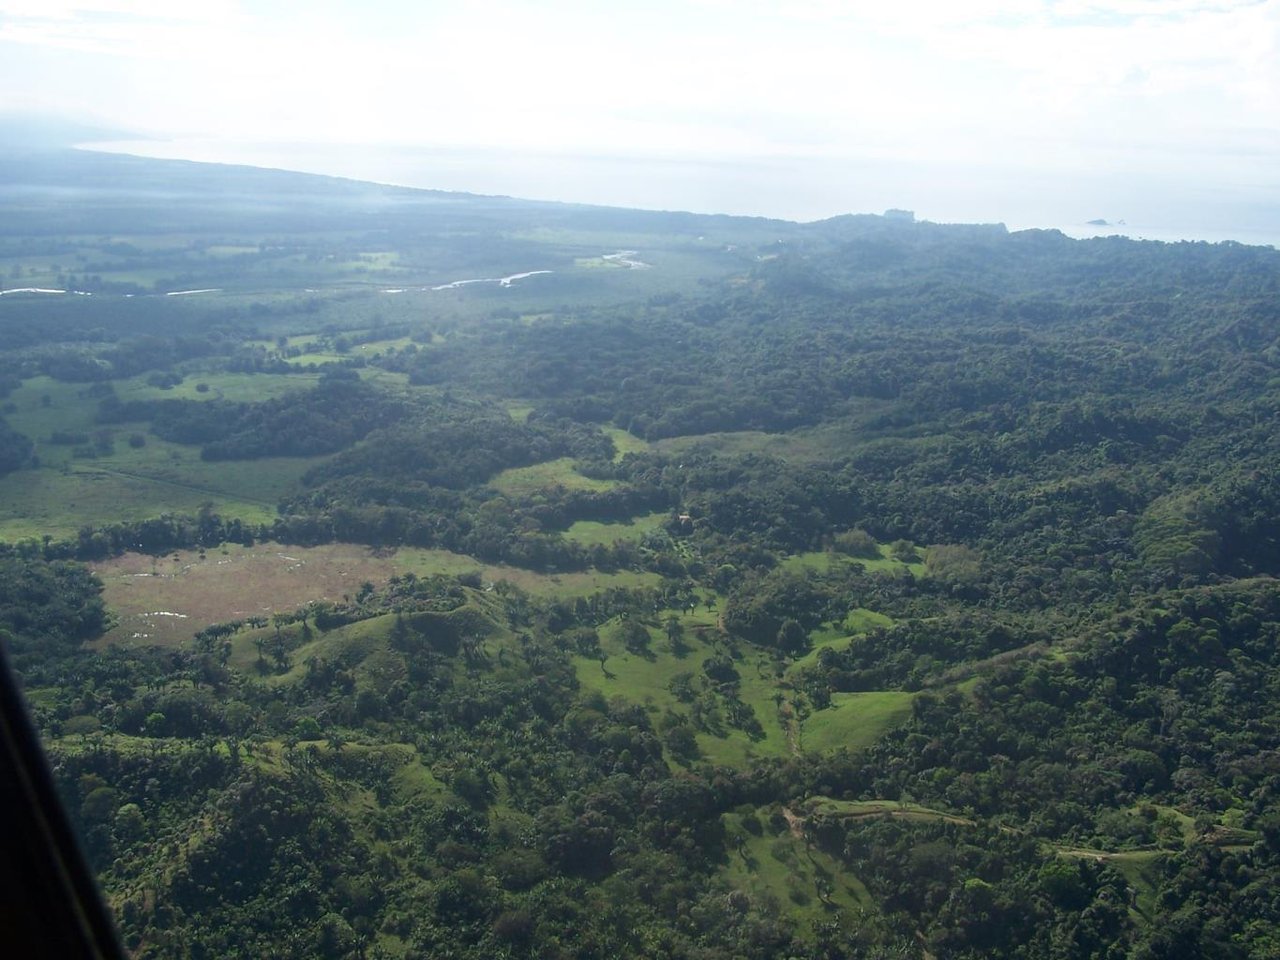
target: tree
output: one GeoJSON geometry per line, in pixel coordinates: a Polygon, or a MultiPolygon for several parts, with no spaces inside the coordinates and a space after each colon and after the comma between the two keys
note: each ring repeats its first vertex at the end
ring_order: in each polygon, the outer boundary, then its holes
{"type": "Polygon", "coordinates": [[[833,547],[836,551],[850,556],[873,559],[879,558],[879,551],[877,542],[871,535],[861,528],[855,528],[836,535],[833,541],[833,547]]]}
{"type": "Polygon", "coordinates": [[[970,585],[980,580],[982,576],[982,556],[979,551],[961,544],[942,544],[928,548],[925,559],[925,566],[929,575],[950,584],[961,585],[970,585]]]}
{"type": "Polygon", "coordinates": [[[915,546],[911,541],[904,539],[899,539],[894,541],[890,545],[890,554],[894,559],[904,563],[914,563],[919,561],[919,554],[915,546]]]}
{"type": "Polygon", "coordinates": [[[104,822],[112,818],[118,808],[118,791],[108,786],[98,786],[85,796],[81,805],[81,813],[85,820],[92,822],[104,822]]]}
{"type": "Polygon", "coordinates": [[[807,651],[809,647],[808,635],[800,623],[793,619],[788,618],[782,622],[777,635],[775,645],[779,650],[789,655],[796,656],[800,655],[807,651]]]}
{"type": "Polygon", "coordinates": [[[669,647],[672,653],[679,657],[688,652],[689,648],[684,639],[684,629],[679,617],[672,615],[666,618],[664,625],[669,647]]]}
{"type": "Polygon", "coordinates": [[[647,628],[637,620],[627,619],[620,624],[618,634],[628,652],[641,656],[650,654],[651,636],[647,628]]]}
{"type": "Polygon", "coordinates": [[[141,836],[146,826],[146,821],[140,807],[135,803],[126,803],[117,810],[114,821],[114,832],[118,839],[130,840],[141,836]]]}
{"type": "MultiPolygon", "coordinates": [[[[784,572],[776,572],[745,583],[732,594],[726,606],[723,621],[728,632],[762,646],[776,646],[785,620],[794,620],[804,630],[816,628],[823,620],[829,598],[829,589],[807,578],[784,572]]],[[[788,640],[794,639],[789,631],[788,640]]]]}
{"type": "Polygon", "coordinates": [[[311,741],[320,740],[323,736],[322,728],[314,717],[307,716],[300,719],[295,725],[293,731],[293,735],[299,740],[307,740],[311,741]]]}

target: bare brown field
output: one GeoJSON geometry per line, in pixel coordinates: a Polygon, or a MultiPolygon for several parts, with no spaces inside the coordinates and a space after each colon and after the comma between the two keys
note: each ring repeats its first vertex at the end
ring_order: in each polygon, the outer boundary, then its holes
{"type": "Polygon", "coordinates": [[[342,544],[303,549],[267,543],[248,548],[232,545],[207,552],[203,557],[197,551],[181,551],[161,557],[130,553],[92,566],[104,584],[104,598],[118,622],[99,642],[172,646],[189,640],[195,632],[210,624],[283,611],[293,611],[311,601],[337,598],[356,592],[365,580],[380,584],[398,571],[391,556],[377,556],[369,548],[342,544]]]}
{"type": "Polygon", "coordinates": [[[550,575],[502,565],[483,564],[467,556],[446,551],[409,548],[378,551],[358,545],[335,544],[309,548],[262,542],[250,548],[232,544],[206,552],[180,551],[160,557],[130,553],[91,566],[104,583],[104,598],[117,623],[96,645],[120,644],[177,646],[210,624],[295,610],[313,601],[334,600],[356,593],[365,581],[381,587],[390,577],[410,573],[421,576],[475,572],[489,582],[504,580],[537,595],[583,596],[612,587],[656,586],[662,579],[654,573],[626,571],[608,574],[596,570],[550,575]]]}

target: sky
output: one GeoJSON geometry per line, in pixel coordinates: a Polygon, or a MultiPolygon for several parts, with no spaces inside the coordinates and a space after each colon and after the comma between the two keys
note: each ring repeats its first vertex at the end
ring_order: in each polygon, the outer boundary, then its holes
{"type": "MultiPolygon", "coordinates": [[[[0,0],[0,110],[56,115],[202,146],[211,158],[269,144],[274,156],[357,155],[376,176],[377,159],[413,151],[480,151],[503,159],[518,188],[521,158],[591,158],[654,164],[740,164],[792,176],[847,166],[869,180],[883,175],[911,200],[973,189],[996,208],[1002,179],[1017,188],[1011,206],[1054,184],[1112,184],[1098,202],[1124,197],[1126,183],[1155,197],[1199,192],[1206,208],[1219,200],[1274,214],[1280,238],[1280,0],[877,0],[701,0],[598,3],[557,0],[237,2],[233,0],[0,0]]],[[[750,213],[751,196],[707,197],[707,203],[750,213]]],[[[760,203],[786,195],[781,186],[760,203]]]]}

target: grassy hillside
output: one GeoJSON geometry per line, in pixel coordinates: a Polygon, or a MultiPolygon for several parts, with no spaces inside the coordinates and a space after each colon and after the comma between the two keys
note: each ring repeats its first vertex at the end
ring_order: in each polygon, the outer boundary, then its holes
{"type": "Polygon", "coordinates": [[[1271,956],[1280,940],[1277,786],[1280,599],[1280,453],[1276,433],[1280,253],[1232,244],[1154,244],[857,216],[810,224],[627,211],[407,190],[275,172],[68,154],[1,162],[0,273],[6,289],[0,308],[0,625],[69,807],[129,946],[138,957],[681,957],[1169,958],[1271,956]]]}

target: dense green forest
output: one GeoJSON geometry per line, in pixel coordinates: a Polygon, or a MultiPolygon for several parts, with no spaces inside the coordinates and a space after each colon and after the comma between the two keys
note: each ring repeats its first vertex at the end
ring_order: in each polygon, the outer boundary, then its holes
{"type": "Polygon", "coordinates": [[[405,190],[302,175],[73,153],[0,159],[0,471],[0,625],[69,809],[130,952],[139,957],[1133,958],[1268,957],[1280,948],[1280,439],[1280,252],[1234,243],[1156,243],[854,215],[810,224],[607,209],[405,190]]]}

